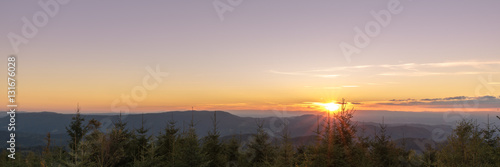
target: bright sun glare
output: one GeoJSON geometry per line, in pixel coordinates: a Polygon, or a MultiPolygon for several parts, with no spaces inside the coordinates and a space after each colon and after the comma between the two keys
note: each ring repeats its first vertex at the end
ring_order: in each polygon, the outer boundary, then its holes
{"type": "Polygon", "coordinates": [[[336,104],[335,102],[332,102],[328,103],[322,103],[321,105],[327,110],[331,112],[336,111],[340,108],[340,104],[336,104]]]}

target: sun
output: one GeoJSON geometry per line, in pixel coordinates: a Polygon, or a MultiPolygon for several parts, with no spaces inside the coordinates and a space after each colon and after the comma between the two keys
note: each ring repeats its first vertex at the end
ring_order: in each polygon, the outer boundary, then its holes
{"type": "Polygon", "coordinates": [[[334,112],[338,110],[340,108],[340,104],[338,104],[334,102],[329,102],[331,103],[314,103],[317,105],[321,106],[325,109],[330,112],[334,112]]]}
{"type": "Polygon", "coordinates": [[[333,102],[329,103],[324,104],[324,108],[331,112],[336,111],[340,108],[340,105],[333,102]]]}

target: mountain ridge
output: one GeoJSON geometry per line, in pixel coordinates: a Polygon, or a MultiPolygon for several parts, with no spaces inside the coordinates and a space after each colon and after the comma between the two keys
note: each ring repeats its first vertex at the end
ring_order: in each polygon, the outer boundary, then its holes
{"type": "MultiPolygon", "coordinates": [[[[314,131],[318,126],[318,121],[322,122],[322,116],[308,114],[299,116],[283,117],[267,117],[261,118],[245,117],[241,117],[225,111],[216,111],[218,130],[222,138],[226,138],[236,135],[245,135],[256,133],[257,122],[262,121],[265,129],[272,138],[278,138],[283,131],[282,123],[287,122],[290,130],[290,136],[296,141],[303,141],[308,142],[312,141],[310,137],[315,135],[314,131]]],[[[16,130],[18,145],[26,147],[33,147],[45,145],[44,137],[49,133],[51,134],[53,145],[65,145],[69,139],[67,136],[65,128],[69,125],[74,114],[66,114],[51,112],[22,112],[16,114],[16,130]]],[[[182,132],[187,128],[192,118],[194,120],[196,132],[200,138],[204,136],[213,129],[212,118],[215,111],[169,111],[155,113],[133,114],[122,115],[122,120],[127,123],[127,128],[131,130],[140,128],[142,117],[145,122],[144,126],[148,129],[148,135],[156,135],[163,131],[168,121],[172,120],[176,121],[176,126],[182,132]]],[[[408,139],[420,139],[433,140],[433,130],[438,129],[446,134],[450,134],[452,130],[452,126],[446,125],[404,124],[405,125],[391,124],[387,124],[387,133],[393,140],[408,139]]],[[[101,131],[105,132],[111,130],[114,122],[118,121],[120,115],[108,115],[82,114],[86,122],[92,119],[96,119],[102,123],[101,131]]],[[[380,128],[380,124],[372,122],[362,122],[357,121],[358,135],[367,136],[373,136],[380,128]]],[[[0,120],[0,129],[5,129],[4,131],[0,130],[0,134],[7,133],[6,128],[10,117],[2,117],[0,120]]]]}

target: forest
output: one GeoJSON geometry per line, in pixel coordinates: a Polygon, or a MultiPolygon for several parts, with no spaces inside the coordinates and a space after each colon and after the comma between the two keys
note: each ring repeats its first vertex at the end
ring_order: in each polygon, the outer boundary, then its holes
{"type": "Polygon", "coordinates": [[[156,135],[147,135],[149,128],[142,126],[137,129],[126,129],[127,122],[123,122],[120,116],[113,124],[111,130],[104,132],[99,129],[102,124],[95,119],[85,120],[78,109],[66,129],[68,135],[71,139],[66,146],[52,146],[49,132],[45,138],[46,144],[42,151],[24,151],[17,153],[15,160],[8,158],[8,151],[2,150],[0,161],[0,166],[25,167],[40,166],[44,167],[75,166],[93,166],[104,167],[113,166],[126,167],[157,166],[190,167],[287,167],[303,166],[314,167],[373,166],[378,167],[399,166],[403,167],[418,166],[426,167],[441,166],[500,166],[500,143],[499,128],[493,124],[487,124],[483,126],[472,120],[465,119],[457,123],[452,134],[447,137],[446,141],[435,146],[427,145],[424,153],[418,153],[413,150],[406,150],[403,146],[396,144],[386,132],[386,125],[380,123],[380,130],[373,136],[356,136],[357,124],[352,120],[355,111],[343,105],[338,111],[321,120],[321,124],[315,130],[315,144],[299,145],[293,145],[289,134],[292,129],[285,128],[279,138],[271,138],[265,129],[263,122],[255,122],[255,132],[251,137],[251,141],[242,141],[241,137],[235,135],[227,140],[223,140],[218,131],[216,111],[212,118],[213,129],[204,137],[199,137],[196,133],[195,124],[192,120],[187,128],[175,127],[175,119],[170,119],[163,132],[156,135]]]}

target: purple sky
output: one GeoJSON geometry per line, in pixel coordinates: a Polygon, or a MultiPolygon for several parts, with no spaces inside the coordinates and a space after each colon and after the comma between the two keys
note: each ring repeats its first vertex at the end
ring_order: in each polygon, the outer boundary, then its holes
{"type": "MultiPolygon", "coordinates": [[[[387,4],[397,2],[386,0],[362,1],[313,1],[293,0],[257,1],[243,0],[241,4],[230,6],[232,10],[224,13],[222,22],[213,3],[218,2],[229,5],[227,0],[211,1],[106,1],[89,0],[71,2],[59,6],[59,11],[25,44],[19,45],[19,99],[22,109],[33,111],[73,111],[77,102],[91,111],[102,112],[109,111],[111,102],[138,85],[147,73],[145,67],[159,66],[170,75],[131,111],[151,111],[185,109],[195,106],[202,109],[243,110],[261,109],[268,110],[275,104],[286,105],[298,110],[312,102],[337,101],[344,97],[351,101],[375,104],[379,101],[413,98],[417,99],[459,96],[475,97],[500,94],[500,55],[500,1],[475,1],[465,0],[419,1],[401,0],[399,7],[402,11],[398,14],[392,14],[388,25],[380,29],[380,33],[370,39],[370,44],[363,48],[348,61],[339,46],[342,41],[354,46],[355,26],[364,29],[366,24],[377,20],[369,13],[388,9],[387,4]],[[482,84],[479,77],[492,78],[485,84],[495,88],[477,93],[476,88],[482,84]]],[[[39,1],[0,1],[0,19],[1,25],[0,55],[8,56],[15,53],[8,36],[9,32],[22,36],[23,16],[32,21],[32,16],[43,9],[37,2],[54,2],[43,0],[39,1]]],[[[3,81],[0,86],[7,87],[3,81]]],[[[3,95],[0,100],[7,101],[3,95]]]]}

